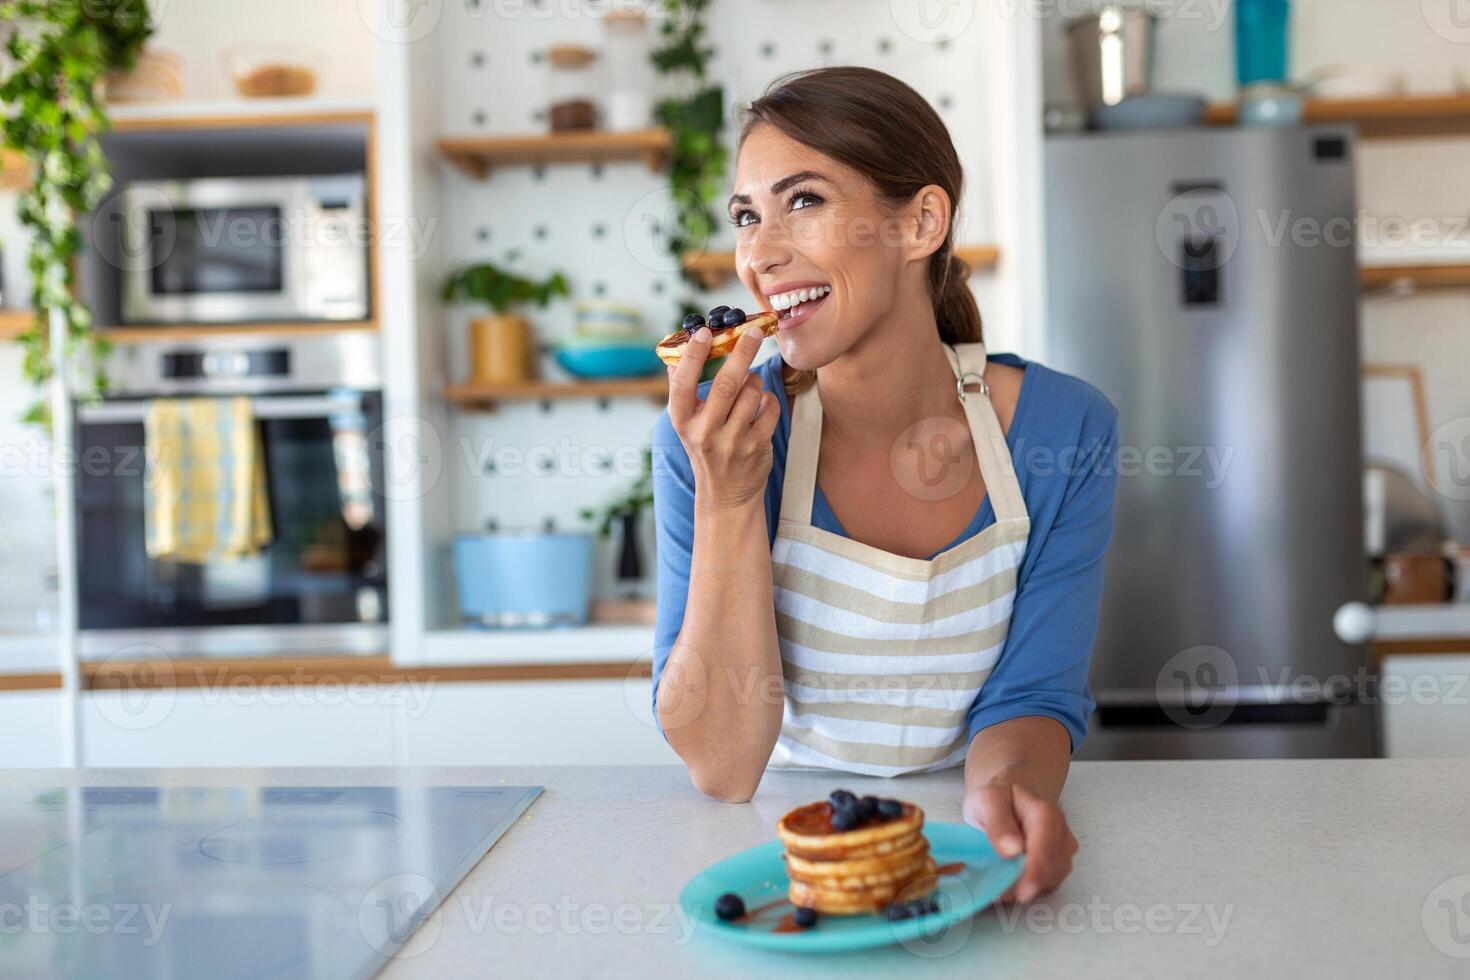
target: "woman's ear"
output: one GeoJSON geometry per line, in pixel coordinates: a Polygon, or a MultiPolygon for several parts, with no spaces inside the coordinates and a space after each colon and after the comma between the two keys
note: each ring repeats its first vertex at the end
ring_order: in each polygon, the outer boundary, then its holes
{"type": "Polygon", "coordinates": [[[924,259],[937,251],[948,237],[953,211],[952,203],[946,191],[937,185],[927,185],[919,190],[912,198],[910,208],[914,231],[911,247],[910,259],[924,259]]]}

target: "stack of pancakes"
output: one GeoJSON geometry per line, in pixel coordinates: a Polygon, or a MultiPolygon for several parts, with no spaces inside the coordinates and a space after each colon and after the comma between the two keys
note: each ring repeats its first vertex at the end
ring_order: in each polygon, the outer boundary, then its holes
{"type": "Polygon", "coordinates": [[[785,847],[785,859],[790,880],[788,896],[793,905],[835,915],[875,913],[893,904],[928,894],[934,887],[937,870],[922,832],[924,817],[922,809],[905,802],[900,816],[886,821],[867,823],[846,831],[834,831],[831,825],[832,806],[826,801],[801,806],[782,817],[776,830],[785,847]]]}

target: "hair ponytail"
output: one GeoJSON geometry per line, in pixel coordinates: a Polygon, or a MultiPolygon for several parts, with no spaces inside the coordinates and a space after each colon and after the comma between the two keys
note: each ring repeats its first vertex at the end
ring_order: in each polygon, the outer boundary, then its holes
{"type": "MultiPolygon", "coordinates": [[[[798,72],[777,78],[746,111],[741,143],[757,123],[767,123],[787,136],[864,174],[889,202],[907,202],[923,187],[936,184],[947,192],[954,210],[944,243],[930,258],[928,281],[940,338],[950,344],[975,342],[983,339],[979,309],[968,285],[970,267],[954,253],[953,234],[963,187],[963,170],[949,132],[933,107],[908,85],[885,73],[865,68],[843,66],[798,72]]],[[[787,368],[782,375],[789,400],[815,381],[815,372],[787,368]]]]}
{"type": "Polygon", "coordinates": [[[983,339],[982,321],[977,302],[968,284],[971,273],[970,265],[953,252],[953,243],[947,240],[944,247],[932,257],[930,281],[939,333],[944,342],[951,345],[977,342],[983,339]]]}

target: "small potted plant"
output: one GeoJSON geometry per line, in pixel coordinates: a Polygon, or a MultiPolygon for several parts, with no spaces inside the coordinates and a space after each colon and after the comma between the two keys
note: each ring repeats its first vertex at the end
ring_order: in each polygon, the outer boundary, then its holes
{"type": "MultiPolygon", "coordinates": [[[[497,383],[528,381],[534,376],[534,347],[530,322],[515,309],[531,304],[543,309],[554,297],[569,295],[568,283],[559,271],[540,282],[511,273],[502,267],[488,262],[458,268],[444,282],[443,299],[447,302],[472,302],[488,306],[492,313],[472,318],[469,323],[471,377],[474,382],[497,383]]],[[[517,253],[507,255],[507,263],[515,261],[517,253]]]]}

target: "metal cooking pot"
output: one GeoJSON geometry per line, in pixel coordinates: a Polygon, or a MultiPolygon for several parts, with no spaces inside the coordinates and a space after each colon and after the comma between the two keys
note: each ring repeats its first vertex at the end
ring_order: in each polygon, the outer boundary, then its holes
{"type": "Polygon", "coordinates": [[[1146,93],[1149,88],[1153,67],[1156,16],[1140,5],[1108,4],[1099,8],[1098,12],[1068,21],[1067,29],[1074,79],[1081,104],[1089,109],[1097,105],[1116,105],[1129,97],[1146,93]]]}

